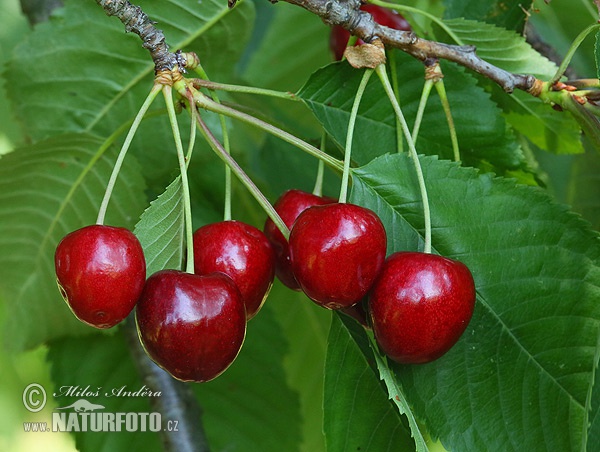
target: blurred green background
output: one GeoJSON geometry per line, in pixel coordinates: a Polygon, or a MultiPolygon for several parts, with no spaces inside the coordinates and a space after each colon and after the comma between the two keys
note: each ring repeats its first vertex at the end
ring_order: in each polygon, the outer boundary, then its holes
{"type": "MultiPolygon", "coordinates": [[[[25,409],[22,399],[24,389],[31,383],[41,384],[49,394],[53,390],[49,372],[49,367],[46,362],[46,349],[42,347],[36,350],[16,355],[7,354],[4,349],[0,347],[0,451],[32,452],[41,451],[75,451],[74,441],[68,433],[24,433],[23,422],[49,422],[54,403],[52,397],[48,398],[48,403],[44,409],[38,413],[31,413],[25,409]]],[[[1,0],[0,5],[0,65],[3,71],[6,61],[12,56],[16,46],[31,30],[27,20],[21,12],[19,0],[1,0]]],[[[18,126],[10,112],[4,82],[0,78],[0,155],[8,152],[25,141],[18,126]]],[[[10,313],[5,312],[5,303],[0,303],[0,325],[9,320],[10,313]]]]}

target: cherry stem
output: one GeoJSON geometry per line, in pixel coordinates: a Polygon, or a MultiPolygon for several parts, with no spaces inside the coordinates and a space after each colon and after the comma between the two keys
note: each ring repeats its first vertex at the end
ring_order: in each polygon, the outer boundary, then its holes
{"type": "Polygon", "coordinates": [[[414,126],[413,127],[412,137],[415,147],[417,142],[421,123],[429,96],[430,96],[431,90],[434,84],[434,81],[430,79],[426,79],[424,84],[423,89],[418,108],[414,126]]]}
{"type": "MultiPolygon", "coordinates": [[[[391,51],[393,52],[389,52],[389,61],[392,81],[392,85],[395,96],[398,102],[400,102],[399,92],[398,78],[397,73],[396,52],[391,51]]],[[[401,128],[400,124],[398,119],[396,117],[396,138],[397,152],[402,154],[403,150],[403,142],[401,128]]]]}
{"type": "Polygon", "coordinates": [[[166,84],[163,89],[164,96],[167,107],[168,115],[175,143],[181,176],[184,208],[184,219],[185,225],[187,253],[186,270],[187,273],[194,273],[193,233],[192,225],[191,204],[189,185],[187,174],[187,166],[175,110],[172,97],[172,87],[166,84]]]}
{"type": "Polygon", "coordinates": [[[375,70],[390,101],[399,120],[409,147],[409,152],[415,166],[419,187],[422,199],[424,212],[425,234],[424,253],[431,253],[431,224],[430,209],[425,181],[422,170],[419,158],[405,118],[394,94],[388,78],[384,64],[380,64],[375,70]]]}
{"type": "MultiPolygon", "coordinates": [[[[316,181],[312,193],[317,196],[322,196],[322,190],[324,174],[324,162],[321,160],[319,160],[318,164],[316,181]]],[[[321,138],[320,149],[325,152],[327,137],[325,130],[324,130],[321,138]]]]}
{"type": "Polygon", "coordinates": [[[133,139],[141,122],[150,106],[164,86],[159,84],[154,84],[151,90],[134,119],[119,153],[108,182],[106,188],[104,196],[100,206],[96,222],[96,224],[101,225],[104,223],[107,208],[115,185],[124,160],[133,139]]]}
{"type": "Polygon", "coordinates": [[[203,87],[209,90],[218,90],[230,92],[234,92],[248,94],[253,94],[262,95],[270,97],[280,98],[293,101],[300,101],[296,94],[289,92],[284,92],[260,88],[247,86],[228,84],[213,82],[209,80],[200,72],[196,70],[202,78],[200,79],[194,79],[190,80],[196,88],[203,87]]]}
{"type": "Polygon", "coordinates": [[[439,79],[435,84],[436,89],[438,93],[441,103],[445,113],[449,129],[452,146],[453,150],[454,159],[457,163],[461,160],[460,153],[456,131],[455,125],[453,119],[450,104],[448,100],[443,79],[439,79]]]}
{"type": "MultiPolygon", "coordinates": [[[[191,121],[190,124],[190,137],[188,145],[188,149],[186,154],[185,156],[186,166],[186,170],[189,166],[195,145],[196,133],[196,129],[197,129],[195,121],[191,121]]],[[[195,108],[195,104],[194,106],[193,104],[191,108],[195,108]]]]}
{"type": "Polygon", "coordinates": [[[352,145],[354,131],[356,119],[361,100],[368,82],[373,72],[373,69],[366,69],[364,73],[356,93],[349,120],[345,145],[344,160],[344,164],[339,199],[339,203],[346,203],[349,180],[352,145]]]}
{"type": "Polygon", "coordinates": [[[549,85],[553,85],[558,82],[565,72],[573,57],[575,53],[584,40],[586,39],[588,35],[600,29],[600,24],[594,24],[589,26],[580,33],[575,39],[571,45],[563,60],[556,73],[549,82],[549,85]]]}
{"type": "Polygon", "coordinates": [[[198,111],[194,109],[193,113],[203,135],[208,143],[218,156],[232,171],[241,182],[249,191],[266,213],[276,225],[287,240],[289,237],[290,231],[274,208],[263,194],[230,154],[224,148],[211,131],[202,119],[198,111]]]}
{"type": "MultiPolygon", "coordinates": [[[[224,212],[223,216],[225,221],[231,220],[232,216],[232,187],[231,168],[227,165],[225,165],[225,189],[224,212]]],[[[223,137],[223,146],[225,151],[230,155],[230,143],[225,116],[222,114],[218,114],[223,137]]],[[[200,80],[209,81],[208,76],[201,64],[198,62],[194,70],[200,75],[201,79],[200,80]]],[[[219,104],[221,103],[217,93],[213,90],[216,88],[209,88],[213,100],[219,104]]],[[[196,120],[192,120],[192,124],[196,124],[196,120]]],[[[193,103],[192,99],[189,103],[193,103]]]]}
{"type": "Polygon", "coordinates": [[[291,144],[321,160],[332,167],[338,170],[343,170],[342,162],[329,155],[297,137],[274,126],[266,122],[247,114],[234,109],[225,105],[216,103],[200,92],[196,90],[193,95],[194,101],[199,107],[237,119],[241,121],[259,128],[291,144]]]}

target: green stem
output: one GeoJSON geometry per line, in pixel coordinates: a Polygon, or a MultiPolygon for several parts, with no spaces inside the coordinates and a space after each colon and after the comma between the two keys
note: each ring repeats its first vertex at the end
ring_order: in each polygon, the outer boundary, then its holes
{"type": "MultiPolygon", "coordinates": [[[[190,163],[193,152],[194,146],[195,146],[196,132],[196,124],[193,120],[190,123],[190,138],[187,152],[185,156],[186,166],[186,170],[189,166],[189,162],[190,163]]],[[[191,103],[191,108],[195,108],[195,104],[191,103]]]]}
{"type": "Polygon", "coordinates": [[[344,158],[344,163],[340,193],[339,198],[339,203],[346,203],[349,180],[350,167],[353,137],[356,119],[361,100],[368,82],[373,72],[373,69],[366,69],[364,73],[356,93],[350,116],[346,138],[344,158]]]}
{"type": "Polygon", "coordinates": [[[430,79],[426,79],[423,88],[413,129],[412,135],[413,143],[416,145],[421,124],[427,102],[432,88],[434,84],[434,81],[430,79]]]}
{"type": "Polygon", "coordinates": [[[600,29],[600,24],[594,24],[589,26],[578,35],[573,42],[570,47],[566,55],[558,69],[556,73],[549,82],[550,85],[553,85],[560,80],[566,70],[578,48],[588,35],[597,30],[600,29]]]}
{"type": "Polygon", "coordinates": [[[410,154],[414,163],[423,204],[424,212],[425,234],[424,253],[431,253],[431,222],[430,209],[427,191],[423,174],[418,155],[405,118],[395,97],[385,69],[385,65],[381,64],[375,70],[378,75],[386,93],[391,102],[396,114],[400,121],[406,139],[408,144],[410,154]]]}
{"type": "Polygon", "coordinates": [[[224,105],[216,103],[197,90],[194,94],[194,100],[199,107],[240,120],[241,121],[259,128],[295,146],[313,156],[324,161],[327,164],[337,170],[343,170],[343,163],[295,136],[257,118],[224,105]]]}
{"type": "Polygon", "coordinates": [[[171,126],[177,152],[182,185],[184,209],[184,217],[186,237],[187,257],[186,268],[186,272],[190,273],[194,273],[193,235],[191,209],[191,204],[189,184],[187,174],[187,167],[181,138],[175,110],[172,99],[172,86],[165,85],[163,92],[167,108],[169,120],[171,126]]]}
{"type": "MultiPolygon", "coordinates": [[[[232,187],[231,168],[227,165],[225,165],[225,189],[224,212],[223,216],[225,221],[231,220],[232,216],[232,187]]],[[[230,148],[230,143],[225,116],[222,114],[218,114],[222,133],[224,150],[229,154],[231,153],[230,148]]],[[[207,74],[201,64],[198,62],[195,70],[202,78],[201,80],[210,82],[207,74]]],[[[214,90],[215,88],[209,88],[210,90],[211,96],[214,101],[219,104],[221,103],[217,94],[214,90]]],[[[196,124],[196,121],[192,120],[192,124],[196,124]]]]}
{"type": "MultiPolygon", "coordinates": [[[[322,196],[322,192],[324,173],[324,162],[321,160],[319,160],[318,164],[316,181],[312,193],[317,196],[322,196]]],[[[327,134],[325,130],[323,130],[321,139],[320,148],[323,152],[325,151],[327,138],[327,134]]]]}
{"type": "Polygon", "coordinates": [[[104,223],[107,208],[117,179],[125,157],[132,141],[143,118],[148,109],[158,94],[162,89],[162,85],[155,84],[148,95],[133,121],[119,153],[106,187],[105,193],[99,209],[96,224],[101,225],[104,223]]]}
{"type": "Polygon", "coordinates": [[[447,122],[449,127],[450,136],[453,150],[454,161],[459,162],[461,159],[456,130],[449,102],[447,96],[444,83],[442,79],[441,79],[436,82],[435,86],[437,91],[443,108],[445,113],[447,122]]]}
{"type": "Polygon", "coordinates": [[[260,190],[238,164],[229,153],[227,153],[221,144],[214,136],[210,130],[205,124],[197,110],[194,110],[195,118],[200,127],[200,130],[208,143],[222,161],[229,167],[242,183],[250,192],[269,217],[277,226],[285,238],[288,239],[290,231],[268,200],[260,190]]]}
{"type": "Polygon", "coordinates": [[[202,78],[191,80],[195,86],[202,87],[212,90],[218,90],[230,92],[234,92],[248,94],[255,94],[295,101],[300,101],[296,94],[289,92],[284,92],[266,89],[261,88],[221,83],[209,81],[203,74],[203,70],[197,71],[202,78]]]}
{"type": "MultiPolygon", "coordinates": [[[[396,59],[396,52],[390,50],[389,54],[389,62],[391,74],[393,91],[398,102],[400,102],[400,94],[398,82],[397,66],[396,59]]],[[[403,150],[403,142],[401,128],[400,124],[398,119],[396,117],[396,136],[397,152],[402,154],[403,150]]]]}
{"type": "Polygon", "coordinates": [[[378,0],[369,0],[368,3],[391,9],[395,10],[399,12],[407,12],[421,15],[429,19],[435,23],[447,33],[451,39],[452,39],[459,45],[464,45],[463,41],[439,18],[427,12],[420,9],[404,5],[394,4],[378,0]]]}

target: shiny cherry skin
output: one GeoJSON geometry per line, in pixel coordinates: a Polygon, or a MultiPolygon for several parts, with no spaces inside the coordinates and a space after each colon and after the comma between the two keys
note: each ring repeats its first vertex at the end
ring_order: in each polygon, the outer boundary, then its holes
{"type": "Polygon", "coordinates": [[[273,283],[275,271],[275,256],[270,243],[265,235],[255,227],[239,221],[231,220],[206,225],[195,231],[193,235],[194,249],[194,265],[196,274],[201,275],[217,272],[221,272],[229,276],[234,282],[238,288],[245,304],[248,319],[252,318],[259,311],[267,297],[273,283]]]}
{"type": "MultiPolygon", "coordinates": [[[[370,4],[364,4],[359,8],[363,11],[370,13],[373,17],[374,21],[379,24],[391,28],[402,31],[409,31],[413,29],[403,16],[393,10],[370,4]]],[[[333,53],[336,60],[341,60],[351,34],[341,26],[333,26],[330,37],[330,48],[333,53]]],[[[357,39],[356,45],[360,45],[365,43],[361,39],[357,39]]]]}
{"type": "Polygon", "coordinates": [[[113,327],[127,317],[134,307],[142,291],[146,277],[146,265],[142,247],[134,234],[125,228],[100,225],[91,225],[72,232],[62,239],[55,252],[55,269],[60,292],[73,313],[81,321],[91,326],[102,329],[113,327]]]}
{"type": "Polygon", "coordinates": [[[151,359],[175,378],[183,381],[204,382],[214,379],[221,374],[233,363],[243,344],[246,331],[246,319],[245,308],[238,289],[229,277],[221,273],[217,273],[201,276],[174,270],[164,270],[153,274],[147,281],[136,308],[136,323],[140,340],[146,352],[151,359]]]}
{"type": "MultiPolygon", "coordinates": [[[[273,206],[282,219],[286,226],[291,229],[295,221],[300,214],[309,207],[328,204],[336,202],[333,198],[319,196],[296,189],[291,189],[282,194],[273,206]]],[[[276,258],[276,275],[281,282],[289,288],[295,290],[300,290],[300,286],[293,274],[291,267],[288,242],[272,220],[269,218],[265,221],[264,232],[271,243],[275,252],[276,258]]]]}
{"type": "Polygon", "coordinates": [[[345,308],[354,305],[364,297],[374,282],[380,271],[384,261],[386,252],[386,234],[383,224],[374,212],[366,208],[348,203],[334,203],[308,208],[299,215],[291,231],[289,245],[293,273],[305,294],[319,305],[331,309],[345,308]]]}
{"type": "Polygon", "coordinates": [[[396,362],[408,364],[427,363],[444,355],[459,339],[467,327],[474,311],[476,295],[474,282],[471,272],[463,263],[437,255],[414,252],[397,252],[387,258],[380,276],[374,285],[370,294],[369,305],[371,321],[376,340],[385,354],[396,362]]]}

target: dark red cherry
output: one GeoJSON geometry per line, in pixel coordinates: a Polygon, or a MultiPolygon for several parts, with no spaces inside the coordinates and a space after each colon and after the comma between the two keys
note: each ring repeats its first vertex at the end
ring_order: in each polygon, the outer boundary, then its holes
{"type": "Polygon", "coordinates": [[[400,363],[424,363],[432,361],[442,356],[456,343],[467,327],[473,313],[475,302],[475,288],[473,278],[468,268],[460,262],[432,254],[412,252],[398,252],[387,258],[380,276],[374,285],[369,300],[371,322],[376,339],[383,351],[392,359],[400,363]]]}
{"type": "MultiPolygon", "coordinates": [[[[371,14],[375,22],[381,25],[402,31],[410,31],[411,27],[404,17],[393,10],[370,4],[363,4],[360,9],[371,14]]],[[[333,26],[330,37],[330,47],[336,60],[341,60],[351,34],[341,26],[333,26]]],[[[360,45],[365,43],[361,39],[357,39],[356,45],[360,45]]]]}
{"type": "Polygon", "coordinates": [[[291,231],[289,245],[293,273],[305,294],[318,304],[329,309],[338,309],[353,305],[366,295],[379,273],[384,262],[386,250],[386,233],[383,225],[375,213],[363,207],[347,203],[335,203],[310,207],[299,215],[291,231]]]}
{"type": "MultiPolygon", "coordinates": [[[[301,212],[312,206],[328,204],[336,202],[333,198],[319,196],[296,189],[292,189],[287,191],[281,195],[274,205],[275,209],[286,225],[290,229],[301,212]]],[[[284,285],[294,290],[300,290],[300,286],[294,276],[291,267],[288,242],[272,220],[268,218],[265,223],[264,230],[265,234],[271,243],[275,252],[276,258],[276,275],[284,285]]]]}
{"type": "Polygon", "coordinates": [[[174,377],[184,381],[205,382],[215,378],[226,370],[236,358],[244,341],[246,329],[246,317],[245,308],[238,290],[231,278],[221,273],[217,273],[201,276],[174,270],[163,270],[154,274],[148,279],[136,308],[136,321],[140,340],[149,357],[174,377]]]}
{"type": "Polygon", "coordinates": [[[210,224],[202,227],[193,233],[194,249],[194,258],[195,274],[202,275],[217,272],[221,272],[231,277],[238,288],[245,304],[248,319],[252,318],[260,309],[268,295],[274,279],[275,265],[275,256],[270,243],[262,231],[250,225],[233,220],[210,224]]]}
{"type": "Polygon", "coordinates": [[[103,329],[112,327],[126,318],[135,305],[142,291],[146,276],[146,264],[142,248],[136,236],[130,231],[124,228],[101,225],[91,225],[72,232],[62,239],[55,252],[55,268],[59,287],[61,294],[76,317],[83,322],[92,326],[103,329]]]}

